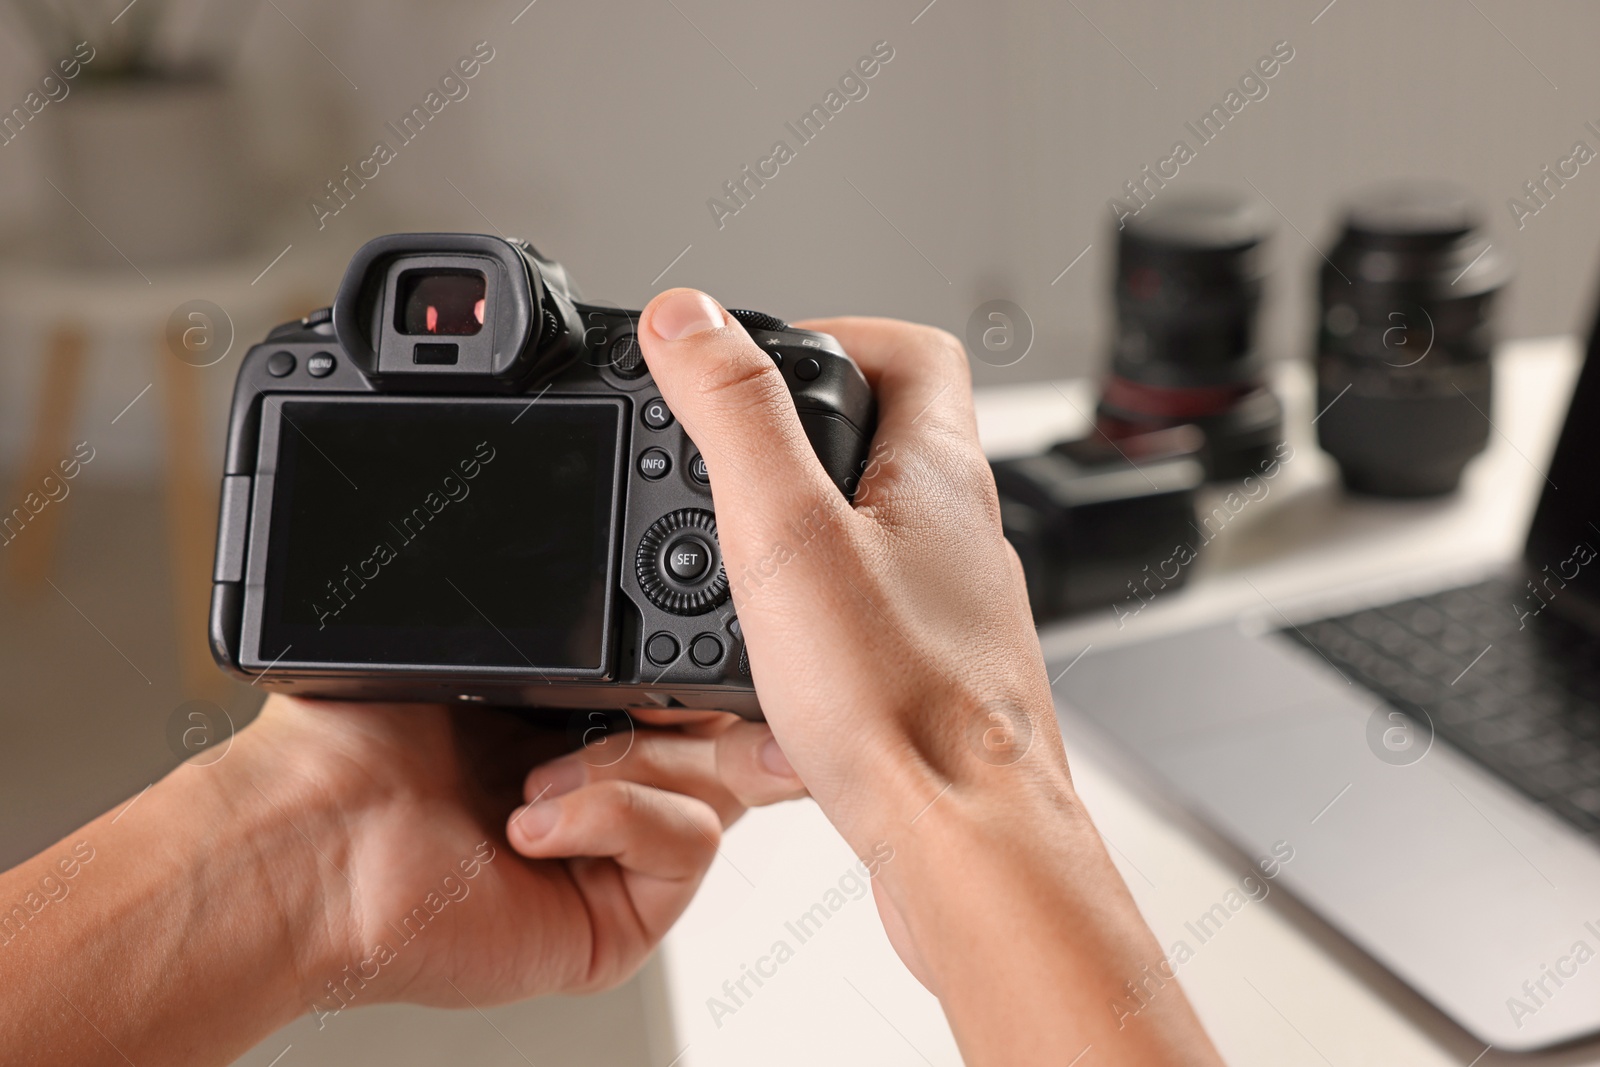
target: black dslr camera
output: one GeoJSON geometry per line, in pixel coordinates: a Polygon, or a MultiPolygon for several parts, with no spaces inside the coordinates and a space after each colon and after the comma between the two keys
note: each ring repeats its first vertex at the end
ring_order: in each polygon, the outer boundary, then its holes
{"type": "MultiPolygon", "coordinates": [[[[563,269],[525,243],[478,235],[408,234],[374,239],[354,256],[332,307],[275,329],[246,355],[237,380],[229,425],[209,630],[213,654],[222,667],[265,688],[309,696],[368,700],[455,701],[571,708],[688,707],[760,715],[719,549],[707,468],[653,385],[635,334],[637,314],[578,301],[563,269]]],[[[860,371],[831,335],[791,328],[770,314],[731,311],[782,372],[808,439],[833,482],[849,497],[863,468],[875,422],[875,401],[860,371]]]]}

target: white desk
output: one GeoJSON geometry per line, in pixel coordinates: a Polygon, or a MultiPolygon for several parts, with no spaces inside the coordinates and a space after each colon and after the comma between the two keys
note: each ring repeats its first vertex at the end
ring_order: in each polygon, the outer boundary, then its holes
{"type": "MultiPolygon", "coordinates": [[[[835,886],[854,859],[811,801],[753,812],[730,831],[701,893],[669,937],[647,977],[654,1061],[678,1067],[960,1063],[937,1003],[900,965],[882,931],[870,895],[847,902],[803,945],[784,927],[835,886]],[[733,1012],[714,1020],[708,997],[732,1004],[722,987],[783,939],[795,952],[733,1012]]],[[[1263,500],[1251,504],[1208,546],[1188,589],[1160,597],[1120,631],[1109,608],[1041,634],[1048,658],[1064,664],[1087,645],[1134,639],[1264,608],[1262,597],[1292,611],[1295,600],[1326,589],[1391,596],[1512,557],[1518,550],[1578,365],[1578,347],[1569,338],[1508,344],[1500,359],[1490,446],[1469,468],[1462,492],[1447,500],[1411,503],[1357,502],[1341,495],[1332,463],[1316,449],[1308,425],[1314,412],[1310,377],[1303,364],[1284,365],[1279,376],[1296,453],[1263,500]]],[[[1476,1042],[1279,890],[1246,909],[1184,967],[1182,983],[1226,1060],[1232,1065],[1468,1065],[1485,1050],[1476,1042]],[[1245,977],[1272,998],[1271,1006],[1249,991],[1245,977]]],[[[1210,833],[1142,786],[1103,743],[1067,711],[1062,718],[1077,784],[1144,914],[1164,945],[1252,868],[1210,833]]],[[[1070,404],[1046,384],[986,390],[978,398],[980,432],[991,457],[1023,452],[1081,432],[1094,400],[1092,383],[1062,383],[1070,404]]],[[[1476,1063],[1600,1064],[1600,1041],[1535,1058],[1488,1054],[1476,1063]]]]}

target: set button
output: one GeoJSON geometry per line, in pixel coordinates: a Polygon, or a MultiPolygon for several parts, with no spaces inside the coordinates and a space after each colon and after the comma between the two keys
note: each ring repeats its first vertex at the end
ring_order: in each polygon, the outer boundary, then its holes
{"type": "Polygon", "coordinates": [[[700,537],[689,535],[676,540],[667,548],[666,561],[668,572],[681,582],[692,583],[704,576],[710,568],[711,549],[700,537]]]}

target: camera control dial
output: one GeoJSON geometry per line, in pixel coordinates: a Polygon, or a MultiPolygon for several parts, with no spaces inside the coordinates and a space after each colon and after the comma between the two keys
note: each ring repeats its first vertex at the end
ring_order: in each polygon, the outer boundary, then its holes
{"type": "Polygon", "coordinates": [[[640,587],[653,604],[665,611],[684,616],[704,614],[728,600],[729,586],[716,538],[716,522],[713,514],[702,509],[688,508],[672,512],[653,523],[642,537],[636,553],[636,571],[640,587]]]}

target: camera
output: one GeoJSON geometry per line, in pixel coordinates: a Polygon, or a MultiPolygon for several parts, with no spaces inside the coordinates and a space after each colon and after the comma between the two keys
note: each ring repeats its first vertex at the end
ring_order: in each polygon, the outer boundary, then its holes
{"type": "MultiPolygon", "coordinates": [[[[229,425],[209,626],[213,655],[223,668],[266,689],[315,697],[617,710],[633,707],[685,707],[761,715],[720,551],[708,472],[692,440],[653,385],[636,336],[637,313],[584,303],[561,267],[521,241],[466,234],[403,234],[376,238],[356,252],[331,307],[274,329],[245,356],[236,382],[229,425]]],[[[801,426],[830,479],[847,498],[854,493],[875,427],[875,402],[864,376],[834,338],[755,311],[729,311],[773,361],[792,396],[801,426]]]]}
{"type": "Polygon", "coordinates": [[[1160,589],[1184,585],[1199,547],[1188,548],[1196,532],[1196,495],[1205,482],[1204,435],[1197,427],[1187,424],[1112,441],[1099,433],[1056,443],[1042,453],[993,462],[1004,532],[1021,559],[1035,621],[1040,624],[1093,608],[1139,597],[1136,583],[1157,579],[1160,589]],[[1174,573],[1157,573],[1165,561],[1174,573]]]}

